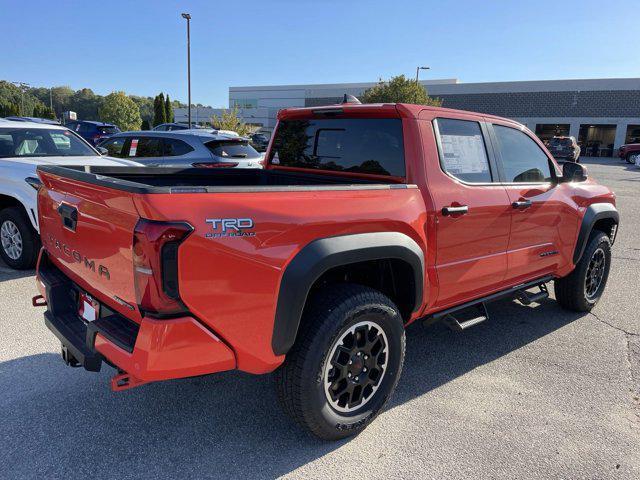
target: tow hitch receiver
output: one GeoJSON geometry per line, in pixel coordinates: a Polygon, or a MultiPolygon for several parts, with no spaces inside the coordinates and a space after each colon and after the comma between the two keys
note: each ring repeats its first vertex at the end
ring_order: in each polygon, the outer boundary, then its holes
{"type": "Polygon", "coordinates": [[[37,295],[33,297],[32,298],[32,306],[37,307],[47,306],[47,304],[46,300],[43,295],[37,295]]]}
{"type": "Polygon", "coordinates": [[[66,365],[75,368],[79,367],[82,365],[80,363],[68,349],[67,346],[63,345],[61,347],[61,352],[62,358],[66,365]]]}
{"type": "Polygon", "coordinates": [[[149,383],[149,382],[139,379],[128,373],[124,372],[120,372],[111,379],[111,387],[112,391],[117,392],[126,390],[149,383]]]}

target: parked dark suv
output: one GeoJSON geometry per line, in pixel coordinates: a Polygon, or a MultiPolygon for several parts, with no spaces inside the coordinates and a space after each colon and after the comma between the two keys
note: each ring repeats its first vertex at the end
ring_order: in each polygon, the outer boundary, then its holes
{"type": "Polygon", "coordinates": [[[263,152],[267,149],[269,142],[269,138],[265,134],[261,133],[255,133],[250,135],[249,134],[250,143],[253,148],[259,152],[263,152]]]}
{"type": "Polygon", "coordinates": [[[65,125],[70,129],[74,131],[90,143],[91,145],[96,146],[98,143],[112,135],[120,132],[120,129],[115,125],[107,123],[95,121],[70,121],[65,125]]]}
{"type": "Polygon", "coordinates": [[[579,160],[581,149],[577,144],[575,137],[571,136],[557,136],[550,139],[548,149],[556,159],[579,163],[579,160]]]}

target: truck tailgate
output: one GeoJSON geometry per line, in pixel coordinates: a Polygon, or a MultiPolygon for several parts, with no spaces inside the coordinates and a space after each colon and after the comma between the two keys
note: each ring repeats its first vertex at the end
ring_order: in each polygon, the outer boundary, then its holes
{"type": "Polygon", "coordinates": [[[139,217],[132,194],[40,171],[39,174],[44,187],[39,189],[38,206],[43,244],[52,262],[80,287],[102,303],[133,320],[139,322],[141,317],[137,309],[133,277],[132,248],[134,229],[139,217]]]}

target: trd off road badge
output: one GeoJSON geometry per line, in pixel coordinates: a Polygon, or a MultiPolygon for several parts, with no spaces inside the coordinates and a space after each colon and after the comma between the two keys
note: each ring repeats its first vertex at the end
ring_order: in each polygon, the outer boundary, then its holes
{"type": "Polygon", "coordinates": [[[217,218],[215,219],[206,219],[206,223],[210,224],[212,231],[205,234],[205,237],[210,238],[235,237],[248,237],[255,236],[255,232],[246,231],[254,227],[254,223],[252,219],[248,218],[217,218]]]}

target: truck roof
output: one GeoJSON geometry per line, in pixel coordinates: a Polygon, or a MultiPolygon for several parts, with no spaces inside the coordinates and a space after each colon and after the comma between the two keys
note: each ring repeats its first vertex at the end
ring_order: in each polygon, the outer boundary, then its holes
{"type": "Polygon", "coordinates": [[[427,110],[437,112],[447,113],[470,114],[496,119],[521,125],[523,125],[514,120],[489,114],[439,107],[402,103],[387,103],[367,104],[344,103],[332,105],[315,107],[301,107],[281,109],[278,113],[278,119],[291,118],[301,116],[305,116],[311,113],[331,113],[332,111],[344,113],[362,114],[369,113],[385,113],[403,118],[418,118],[421,111],[427,110]]]}

